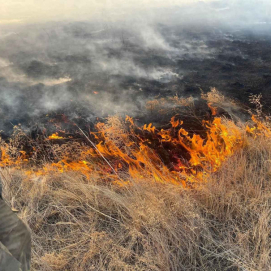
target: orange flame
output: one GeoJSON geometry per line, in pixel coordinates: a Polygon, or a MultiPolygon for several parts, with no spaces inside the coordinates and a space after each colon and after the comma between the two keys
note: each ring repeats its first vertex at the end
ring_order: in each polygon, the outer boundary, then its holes
{"type": "MultiPolygon", "coordinates": [[[[151,123],[142,127],[137,127],[132,118],[127,116],[126,121],[130,129],[126,130],[123,121],[116,117],[110,117],[108,123],[98,123],[96,132],[91,133],[97,143],[90,147],[83,144],[77,146],[81,152],[74,159],[71,153],[65,150],[58,155],[59,160],[46,163],[42,168],[31,169],[32,156],[21,150],[15,158],[10,154],[8,144],[2,146],[0,167],[8,167],[25,168],[26,175],[45,175],[53,171],[61,173],[66,172],[77,172],[88,178],[98,175],[104,180],[109,180],[122,185],[129,183],[129,179],[140,180],[148,179],[160,182],[168,182],[186,185],[193,182],[204,181],[209,174],[218,170],[226,159],[243,147],[245,142],[244,137],[246,132],[254,136],[271,136],[271,131],[266,125],[253,116],[254,127],[247,126],[245,131],[231,121],[216,117],[213,121],[203,121],[206,132],[206,137],[191,133],[182,128],[183,122],[174,117],[170,120],[171,128],[158,130],[151,123]],[[154,148],[152,143],[157,142],[154,148]],[[165,163],[165,159],[170,161],[165,163]]],[[[47,139],[65,139],[56,133],[47,139]]],[[[34,154],[36,149],[32,148],[34,154]]]]}
{"type": "Polygon", "coordinates": [[[211,111],[213,116],[217,115],[217,107],[212,106],[212,105],[213,104],[209,103],[207,104],[211,111]]]}
{"type": "Polygon", "coordinates": [[[48,137],[49,140],[55,140],[62,139],[66,139],[63,137],[59,136],[57,132],[48,137]]]}
{"type": "Polygon", "coordinates": [[[254,126],[250,128],[247,124],[246,129],[246,131],[254,136],[254,138],[262,134],[267,137],[271,137],[271,131],[269,127],[259,120],[257,118],[254,114],[252,117],[252,121],[254,122],[254,126]]]}

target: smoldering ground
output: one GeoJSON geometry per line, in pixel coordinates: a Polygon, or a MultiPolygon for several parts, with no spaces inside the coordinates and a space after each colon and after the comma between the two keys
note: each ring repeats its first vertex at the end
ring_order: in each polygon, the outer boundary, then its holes
{"type": "Polygon", "coordinates": [[[107,13],[108,16],[95,18],[95,20],[81,19],[74,17],[49,21],[20,23],[16,24],[2,24],[0,35],[0,115],[2,120],[0,130],[10,131],[13,125],[20,123],[29,128],[49,113],[65,113],[71,118],[83,117],[88,121],[93,121],[98,117],[103,117],[114,114],[129,115],[133,117],[143,117],[146,101],[159,97],[166,97],[176,95],[183,97],[193,96],[196,101],[201,93],[209,91],[210,87],[215,87],[226,95],[248,103],[250,94],[263,93],[265,104],[270,101],[269,91],[271,87],[270,58],[271,39],[268,31],[270,27],[269,20],[270,3],[264,1],[260,3],[239,1],[212,1],[208,2],[199,2],[180,7],[178,5],[137,10],[133,13],[128,9],[107,13]]]}

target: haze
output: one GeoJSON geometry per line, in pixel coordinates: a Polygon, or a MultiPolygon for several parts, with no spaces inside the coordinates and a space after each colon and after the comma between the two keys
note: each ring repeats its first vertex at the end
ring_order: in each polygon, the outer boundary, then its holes
{"type": "MultiPolygon", "coordinates": [[[[46,0],[42,2],[37,0],[9,1],[0,0],[0,117],[3,121],[0,125],[0,130],[12,132],[13,124],[21,123],[28,127],[35,123],[41,126],[41,118],[51,112],[65,113],[71,119],[81,116],[83,112],[87,121],[94,120],[99,117],[118,114],[136,117],[143,114],[146,102],[157,97],[175,96],[184,97],[193,95],[195,99],[200,96],[199,87],[207,92],[213,86],[232,95],[240,94],[233,86],[247,88],[247,92],[253,92],[252,87],[245,81],[261,67],[265,74],[268,69],[270,29],[270,1],[242,0],[216,1],[176,0],[169,1],[155,0],[134,0],[130,1],[118,0],[46,0]],[[243,72],[243,67],[253,67],[243,72]]],[[[255,91],[262,89],[262,84],[255,91]]],[[[265,88],[268,95],[270,88],[265,88]]]]}
{"type": "Polygon", "coordinates": [[[190,3],[198,2],[194,0],[173,0],[169,1],[155,0],[134,0],[130,1],[120,0],[65,0],[48,0],[44,1],[34,0],[19,1],[13,0],[8,1],[4,0],[0,0],[0,4],[1,8],[0,12],[1,18],[0,23],[4,24],[15,23],[55,20],[94,19],[105,19],[104,15],[114,17],[115,15],[119,15],[124,12],[132,13],[136,10],[148,9],[151,8],[179,6],[190,3]]]}

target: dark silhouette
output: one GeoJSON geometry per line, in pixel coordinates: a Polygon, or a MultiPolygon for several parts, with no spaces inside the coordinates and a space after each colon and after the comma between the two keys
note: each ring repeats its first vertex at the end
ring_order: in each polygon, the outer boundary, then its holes
{"type": "Polygon", "coordinates": [[[30,271],[31,251],[31,237],[29,229],[25,225],[4,201],[2,197],[2,185],[0,179],[0,271],[30,271]]]}

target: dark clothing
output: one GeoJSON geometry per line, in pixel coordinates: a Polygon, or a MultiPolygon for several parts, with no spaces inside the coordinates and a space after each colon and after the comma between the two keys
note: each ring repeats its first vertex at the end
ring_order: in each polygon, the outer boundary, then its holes
{"type": "Polygon", "coordinates": [[[21,271],[21,265],[10,253],[4,245],[0,242],[0,270],[3,271],[21,271]]]}
{"type": "Polygon", "coordinates": [[[0,199],[2,199],[2,184],[0,179],[0,199]]]}
{"type": "Polygon", "coordinates": [[[31,238],[29,229],[25,225],[9,207],[5,204],[4,200],[0,199],[0,271],[26,271],[30,270],[31,250],[31,238]]]}

